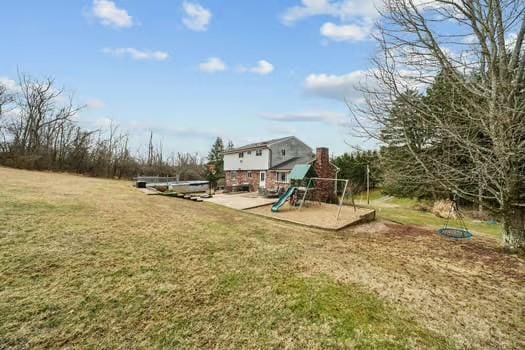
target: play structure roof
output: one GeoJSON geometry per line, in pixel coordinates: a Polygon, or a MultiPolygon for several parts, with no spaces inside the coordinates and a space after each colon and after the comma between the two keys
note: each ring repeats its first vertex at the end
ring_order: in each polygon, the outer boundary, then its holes
{"type": "Polygon", "coordinates": [[[289,176],[290,180],[303,180],[307,175],[312,166],[311,164],[296,164],[293,168],[289,176]]]}

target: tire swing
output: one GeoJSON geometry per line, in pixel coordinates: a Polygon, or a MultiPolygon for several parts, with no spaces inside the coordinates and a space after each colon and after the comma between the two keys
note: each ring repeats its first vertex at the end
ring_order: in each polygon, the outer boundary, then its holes
{"type": "Polygon", "coordinates": [[[473,236],[466,226],[463,215],[460,211],[458,205],[457,199],[457,195],[455,193],[454,195],[445,226],[442,228],[437,230],[438,234],[446,238],[455,239],[469,239],[473,236]],[[461,228],[457,228],[449,227],[450,220],[453,215],[454,214],[461,225],[461,228]]]}

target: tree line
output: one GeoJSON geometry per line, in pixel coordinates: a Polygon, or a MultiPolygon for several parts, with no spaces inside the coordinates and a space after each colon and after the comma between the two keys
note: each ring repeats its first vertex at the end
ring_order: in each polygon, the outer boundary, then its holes
{"type": "Polygon", "coordinates": [[[0,165],[26,169],[63,171],[96,176],[116,178],[131,178],[138,175],[173,176],[183,180],[200,179],[204,177],[206,169],[203,160],[197,154],[183,153],[164,154],[162,143],[155,144],[153,132],[150,136],[146,155],[131,151],[129,134],[121,130],[119,126],[113,123],[105,129],[88,130],[80,126],[77,119],[79,112],[85,107],[74,104],[73,98],[62,88],[58,88],[52,78],[37,79],[25,74],[19,74],[16,87],[0,84],[0,165]]]}
{"type": "Polygon", "coordinates": [[[369,171],[369,185],[371,189],[381,187],[384,189],[384,184],[383,170],[381,162],[381,156],[378,150],[358,150],[349,153],[345,153],[332,159],[332,162],[340,169],[338,173],[338,178],[350,180],[351,191],[355,194],[366,190],[367,180],[367,171],[369,171]]]}

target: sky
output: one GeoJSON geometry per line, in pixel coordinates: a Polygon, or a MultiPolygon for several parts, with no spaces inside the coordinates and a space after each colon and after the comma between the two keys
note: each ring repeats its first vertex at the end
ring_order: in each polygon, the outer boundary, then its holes
{"type": "Polygon", "coordinates": [[[74,93],[76,103],[86,106],[78,116],[80,124],[89,129],[105,127],[112,121],[131,134],[136,151],[144,151],[150,130],[166,151],[195,152],[206,155],[216,137],[231,140],[237,145],[295,134],[313,148],[321,146],[329,147],[333,154],[340,154],[364,143],[350,132],[351,119],[344,101],[358,102],[361,97],[354,87],[363,81],[376,47],[370,36],[373,21],[378,17],[373,1],[351,0],[186,0],[45,0],[4,1],[0,15],[0,30],[3,34],[0,58],[0,82],[13,85],[19,71],[39,77],[54,77],[57,84],[74,93]]]}

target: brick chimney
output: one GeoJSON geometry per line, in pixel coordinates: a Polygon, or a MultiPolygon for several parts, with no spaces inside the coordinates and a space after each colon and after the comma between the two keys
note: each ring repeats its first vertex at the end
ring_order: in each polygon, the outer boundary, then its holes
{"type": "MultiPolygon", "coordinates": [[[[331,165],[330,160],[329,153],[329,149],[325,147],[320,147],[316,149],[315,170],[318,178],[335,178],[336,173],[335,168],[331,165]]],[[[335,182],[331,181],[317,181],[316,186],[317,190],[315,190],[317,199],[323,202],[332,201],[334,196],[335,182]]]]}

